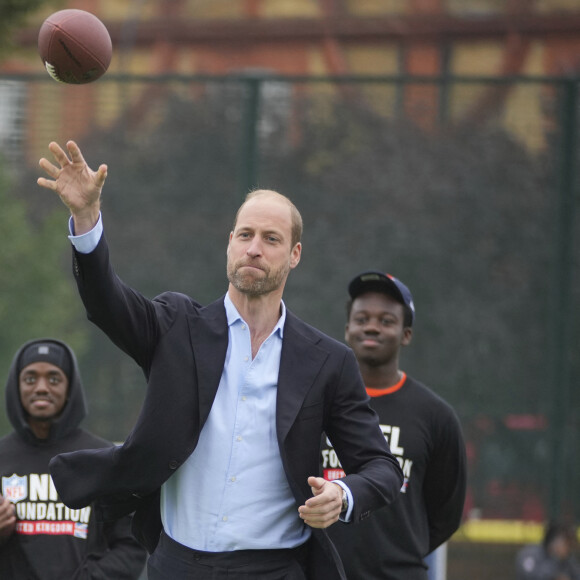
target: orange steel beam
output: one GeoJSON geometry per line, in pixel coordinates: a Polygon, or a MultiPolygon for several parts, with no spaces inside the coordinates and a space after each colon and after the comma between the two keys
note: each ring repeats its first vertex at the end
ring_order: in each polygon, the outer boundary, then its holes
{"type": "MultiPolygon", "coordinates": [[[[135,42],[139,46],[148,45],[161,41],[197,45],[223,45],[284,42],[322,41],[330,35],[342,42],[371,42],[419,38],[426,39],[456,38],[469,39],[494,38],[516,33],[525,36],[577,35],[580,31],[580,10],[564,14],[542,15],[528,14],[468,19],[433,14],[428,17],[379,17],[369,18],[339,17],[320,19],[262,19],[198,21],[179,18],[164,18],[140,21],[137,28],[135,42]]],[[[38,29],[29,27],[16,34],[16,43],[26,46],[36,44],[38,29]]],[[[123,23],[115,21],[105,21],[114,42],[120,38],[123,23]]]]}

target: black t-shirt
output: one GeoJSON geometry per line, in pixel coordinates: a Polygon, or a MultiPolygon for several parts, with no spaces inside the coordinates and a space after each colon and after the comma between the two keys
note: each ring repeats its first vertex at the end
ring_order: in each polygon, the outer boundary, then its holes
{"type": "MultiPolygon", "coordinates": [[[[460,523],[465,496],[466,480],[466,465],[464,441],[458,419],[450,405],[422,384],[410,377],[403,376],[401,383],[381,392],[366,389],[372,398],[371,405],[378,414],[381,426],[392,452],[399,461],[405,476],[399,499],[391,505],[375,512],[367,519],[355,525],[338,522],[327,529],[340,554],[349,580],[427,580],[427,573],[423,558],[452,535],[460,523]]],[[[324,439],[322,449],[321,463],[324,477],[329,480],[340,478],[343,474],[339,460],[329,441],[324,439]]]]}

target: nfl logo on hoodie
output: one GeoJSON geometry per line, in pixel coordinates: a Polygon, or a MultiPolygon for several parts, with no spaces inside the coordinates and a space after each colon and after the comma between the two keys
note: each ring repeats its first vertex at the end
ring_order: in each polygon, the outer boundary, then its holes
{"type": "Polygon", "coordinates": [[[27,483],[27,477],[21,477],[15,474],[8,477],[2,477],[2,495],[7,499],[13,503],[16,503],[24,499],[28,496],[27,483]]]}
{"type": "Polygon", "coordinates": [[[75,522],[73,535],[78,538],[87,539],[88,531],[88,525],[84,523],[76,523],[75,522]]]}

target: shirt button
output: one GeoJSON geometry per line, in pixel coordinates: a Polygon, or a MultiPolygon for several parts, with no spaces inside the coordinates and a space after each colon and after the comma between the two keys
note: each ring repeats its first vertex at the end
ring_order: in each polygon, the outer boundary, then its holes
{"type": "Polygon", "coordinates": [[[246,330],[246,326],[244,325],[242,325],[241,328],[242,330],[246,330]]]}
{"type": "Polygon", "coordinates": [[[236,442],[237,440],[238,442],[242,440],[242,437],[241,436],[237,436],[236,438],[236,442]]]}
{"type": "Polygon", "coordinates": [[[246,396],[242,396],[241,399],[242,401],[246,401],[247,397],[246,396]]]}
{"type": "Polygon", "coordinates": [[[230,479],[231,482],[235,482],[236,481],[236,477],[234,476],[233,475],[230,479]]]}
{"type": "Polygon", "coordinates": [[[226,522],[228,520],[227,516],[223,516],[222,519],[222,521],[226,522]]]}
{"type": "Polygon", "coordinates": [[[244,362],[247,362],[249,359],[249,357],[247,356],[244,357],[244,362]]]}

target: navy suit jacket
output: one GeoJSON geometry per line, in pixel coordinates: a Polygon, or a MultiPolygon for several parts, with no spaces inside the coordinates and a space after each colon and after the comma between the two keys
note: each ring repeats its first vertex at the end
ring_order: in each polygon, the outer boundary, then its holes
{"type": "MultiPolygon", "coordinates": [[[[162,529],[159,508],[159,489],[194,450],[216,394],[224,365],[228,342],[228,328],[223,298],[205,307],[183,294],[168,292],[150,300],[127,286],[115,275],[110,263],[105,236],[91,254],[73,253],[73,270],[89,318],[142,367],[148,383],[144,402],[135,426],[123,445],[109,449],[79,451],[56,456],[49,465],[53,479],[62,501],[71,508],[79,508],[95,502],[98,516],[107,522],[134,511],[134,534],[151,552],[155,549],[162,529]]],[[[276,428],[283,466],[298,507],[312,495],[307,482],[308,475],[319,475],[319,443],[323,431],[331,438],[346,473],[344,481],[352,492],[354,503],[351,525],[355,524],[398,497],[403,477],[397,460],[390,452],[379,426],[376,414],[370,407],[354,355],[349,348],[308,325],[287,311],[280,365],[276,410],[276,428]]],[[[310,578],[345,578],[341,563],[325,531],[314,529],[310,544],[310,578]]]]}

